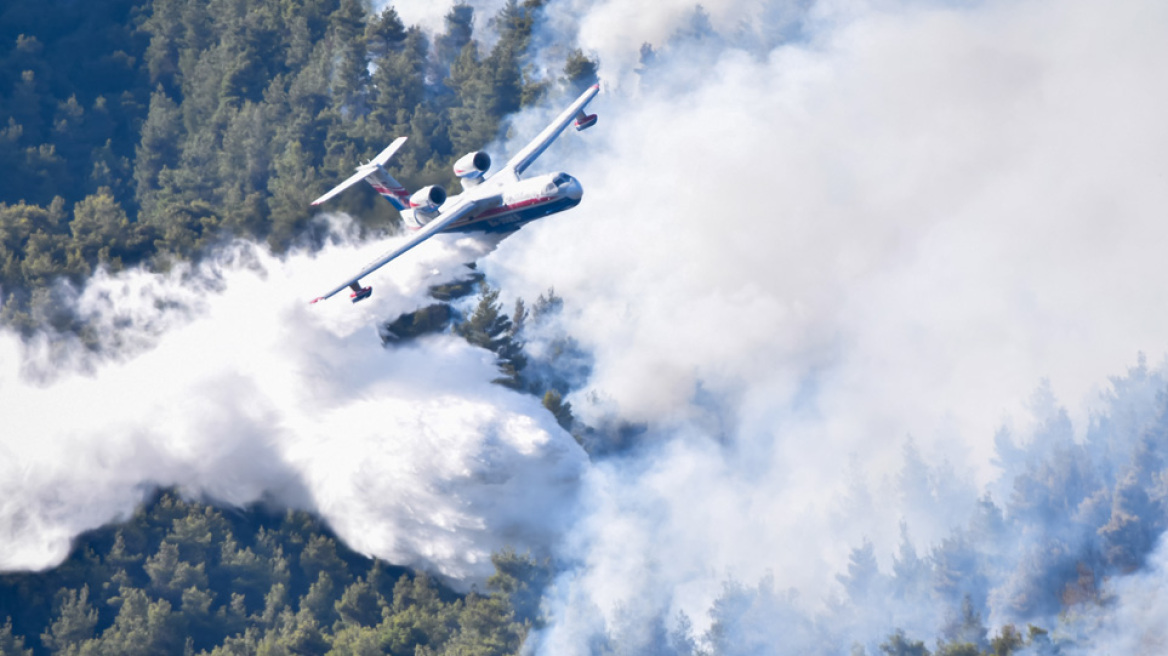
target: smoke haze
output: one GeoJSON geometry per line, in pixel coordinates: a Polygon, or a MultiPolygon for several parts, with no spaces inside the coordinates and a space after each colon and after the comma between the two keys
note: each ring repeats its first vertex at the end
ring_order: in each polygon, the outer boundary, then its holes
{"type": "MultiPolygon", "coordinates": [[[[922,554],[972,517],[980,490],[1000,490],[994,501],[1004,505],[1015,481],[995,466],[995,433],[1005,422],[1014,440],[1027,444],[1061,402],[1071,409],[1070,431],[1083,440],[1109,375],[1125,370],[1140,350],[1162,355],[1168,326],[1163,279],[1168,130],[1160,119],[1168,99],[1156,72],[1168,49],[1164,8],[1143,3],[823,3],[785,13],[792,5],[767,5],[779,26],[799,35],[759,56],[756,38],[740,48],[720,19],[735,3],[707,3],[707,32],[691,13],[641,12],[653,25],[615,19],[616,2],[581,9],[579,40],[599,58],[611,92],[595,103],[603,123],[587,134],[589,157],[571,159],[588,197],[579,209],[522,231],[485,262],[485,271],[507,291],[528,297],[550,284],[569,301],[564,326],[594,357],[592,377],[570,398],[577,413],[592,422],[613,414],[651,426],[639,451],[590,469],[567,555],[579,565],[562,579],[560,622],[544,635],[540,653],[573,653],[636,608],[643,629],[684,609],[701,626],[727,577],[750,583],[771,575],[778,590],[798,589],[803,610],[828,604],[851,550],[869,537],[887,573],[904,518],[922,554]],[[924,480],[925,500],[905,490],[906,442],[934,469],[924,480]],[[657,60],[630,74],[628,46],[645,40],[657,46],[657,60]],[[612,43],[588,29],[592,20],[612,27],[612,43]],[[1050,400],[1040,404],[1031,392],[1045,379],[1050,400]]],[[[987,620],[1015,619],[1006,607],[990,607],[987,620]]]]}
{"type": "MultiPolygon", "coordinates": [[[[931,641],[968,594],[988,623],[1053,620],[1059,608],[1018,599],[1054,581],[1063,584],[1110,515],[1123,479],[1142,430],[1157,420],[1162,367],[1129,370],[1142,350],[1158,361],[1168,350],[1168,287],[1164,286],[1168,195],[1168,88],[1159,82],[1168,53],[1168,8],[1156,2],[710,2],[696,15],[691,4],[551,1],[541,39],[577,45],[601,61],[600,123],[580,136],[566,135],[536,166],[577,175],[586,190],[581,207],[528,226],[481,260],[481,271],[508,296],[531,300],[552,285],[566,302],[554,328],[576,339],[590,363],[569,399],[578,418],[594,426],[628,421],[645,429],[618,453],[590,461],[536,400],[492,385],[493,357],[447,334],[383,350],[375,324],[423,304],[427,286],[463,275],[462,263],[484,254],[474,240],[437,239],[380,273],[370,303],[304,305],[304,300],[386,246],[339,243],[314,256],[271,257],[257,247],[237,247],[204,269],[160,276],[132,272],[95,279],[74,301],[100,336],[127,355],[97,362],[78,349],[22,347],[13,335],[0,336],[0,530],[5,568],[45,567],[63,557],[74,534],[130,512],[150,485],[172,485],[237,504],[262,499],[317,510],[354,548],[468,584],[489,572],[489,552],[506,544],[555,556],[561,574],[544,603],[551,621],[527,645],[537,654],[590,653],[612,639],[632,653],[664,652],[684,611],[698,637],[761,635],[776,654],[868,648],[900,625],[931,641]],[[876,603],[911,550],[933,564],[970,552],[986,577],[876,603]],[[1068,496],[1071,511],[1042,515],[1018,481],[1058,458],[1098,468],[1068,496]],[[866,539],[885,582],[861,590],[848,568],[866,539]],[[1043,535],[1010,533],[1025,520],[1043,535]],[[1048,556],[1055,535],[1067,562],[1048,556]],[[748,608],[731,624],[727,608],[748,608]],[[825,629],[822,617],[851,621],[825,629]],[[641,62],[645,41],[657,56],[641,62]]],[[[1163,549],[1109,581],[1092,637],[1078,643],[1086,653],[1141,653],[1130,643],[1162,616],[1163,549]]],[[[507,154],[539,130],[551,109],[514,116],[507,154]]],[[[399,3],[403,18],[438,30],[446,5],[399,3]]],[[[721,653],[747,653],[727,637],[721,653]]]]}

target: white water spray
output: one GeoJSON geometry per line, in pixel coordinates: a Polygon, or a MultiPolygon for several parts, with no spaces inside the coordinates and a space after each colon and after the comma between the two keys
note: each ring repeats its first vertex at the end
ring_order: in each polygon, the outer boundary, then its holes
{"type": "Polygon", "coordinates": [[[259,247],[240,245],[197,268],[160,276],[139,271],[95,277],[80,294],[76,308],[108,343],[104,357],[75,350],[71,359],[57,354],[54,363],[73,363],[41,384],[20,372],[46,368],[11,335],[1,336],[0,403],[4,417],[0,440],[0,568],[47,568],[64,557],[76,533],[128,515],[154,485],[171,486],[238,505],[263,499],[319,512],[354,549],[399,563],[428,568],[461,586],[490,574],[489,553],[508,545],[545,552],[562,528],[549,510],[571,498],[585,457],[535,400],[488,383],[496,374],[492,356],[450,335],[429,336],[407,346],[383,348],[376,325],[425,303],[427,287],[464,275],[463,263],[483,254],[476,240],[443,238],[424,246],[378,278],[373,299],[355,306],[342,302],[308,305],[307,300],[386,245],[331,245],[314,257],[301,253],[277,260],[259,247]]]}

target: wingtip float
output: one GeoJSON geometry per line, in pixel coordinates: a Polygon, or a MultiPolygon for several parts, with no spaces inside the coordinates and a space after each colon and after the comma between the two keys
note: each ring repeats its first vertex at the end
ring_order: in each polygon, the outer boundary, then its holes
{"type": "Polygon", "coordinates": [[[597,83],[587,89],[537,136],[495,173],[488,175],[492,158],[482,151],[467,154],[456,162],[453,170],[463,186],[462,193],[448,197],[444,188],[434,184],[411,193],[383,168],[405,141],[407,137],[399,137],[373,159],[359,166],[353,175],[312,202],[313,206],[321,205],[363,179],[399,211],[406,226],[416,231],[410,239],[377,258],[352,277],[325,294],[312,300],[311,304],[327,299],[347,288],[352,290],[350,297],[354,304],[371,296],[372,286],[361,287],[361,279],[438,233],[465,232],[510,233],[529,222],[578,205],[582,197],[582,187],[577,179],[561,171],[524,179],[519,177],[573,121],[578,132],[596,125],[598,115],[585,113],[584,109],[600,90],[597,83]]]}

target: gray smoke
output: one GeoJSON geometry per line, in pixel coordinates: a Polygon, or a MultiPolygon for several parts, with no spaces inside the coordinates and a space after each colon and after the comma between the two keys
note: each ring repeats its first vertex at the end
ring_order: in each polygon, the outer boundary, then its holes
{"type": "MultiPolygon", "coordinates": [[[[1087,478],[1033,519],[1061,541],[989,539],[997,515],[1012,523],[1029,510],[1009,503],[1028,460],[1080,463],[1079,449],[1105,405],[1108,377],[1130,365],[1138,351],[1165,353],[1168,324],[1164,258],[1168,128],[1161,119],[1168,101],[1156,64],[1168,55],[1164,7],[1145,3],[1029,2],[1015,3],[704,3],[704,12],[665,3],[651,8],[612,2],[552,2],[546,26],[599,57],[606,93],[597,99],[598,127],[560,145],[561,160],[585,185],[584,205],[519,232],[483,263],[485,272],[509,293],[529,298],[550,285],[567,299],[563,325],[593,357],[590,379],[568,399],[586,422],[618,416],[650,426],[633,452],[597,463],[586,473],[574,529],[560,553],[570,565],[548,603],[556,621],[532,645],[538,653],[585,653],[607,634],[626,646],[659,644],[685,611],[698,635],[715,626],[727,582],[738,580],[757,602],[753,617],[829,617],[847,599],[851,559],[868,538],[879,573],[890,577],[907,523],[909,547],[930,565],[942,561],[960,581],[891,615],[858,617],[853,639],[870,647],[899,623],[929,641],[951,624],[966,594],[990,628],[1056,611],[1062,587],[1025,604],[1018,597],[1067,579],[1094,543],[1112,503],[1090,495],[1117,485],[1087,478]],[[638,61],[642,42],[654,44],[655,61],[638,61]],[[1022,449],[1043,440],[1059,447],[1022,449]]],[[[1123,475],[1132,451],[1113,443],[1111,476],[1123,475]]],[[[524,135],[547,114],[515,117],[515,134],[524,135]]],[[[1029,473],[1032,480],[1056,474],[1052,465],[1029,473]]]]}

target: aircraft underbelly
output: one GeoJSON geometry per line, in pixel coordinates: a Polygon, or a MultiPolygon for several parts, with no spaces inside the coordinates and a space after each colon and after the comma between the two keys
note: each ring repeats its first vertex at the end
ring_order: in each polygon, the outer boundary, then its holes
{"type": "Polygon", "coordinates": [[[574,207],[579,204],[580,198],[563,197],[543,203],[539,203],[495,213],[489,211],[465,221],[461,221],[442,231],[449,233],[484,232],[510,232],[516,230],[528,222],[574,207]]]}

